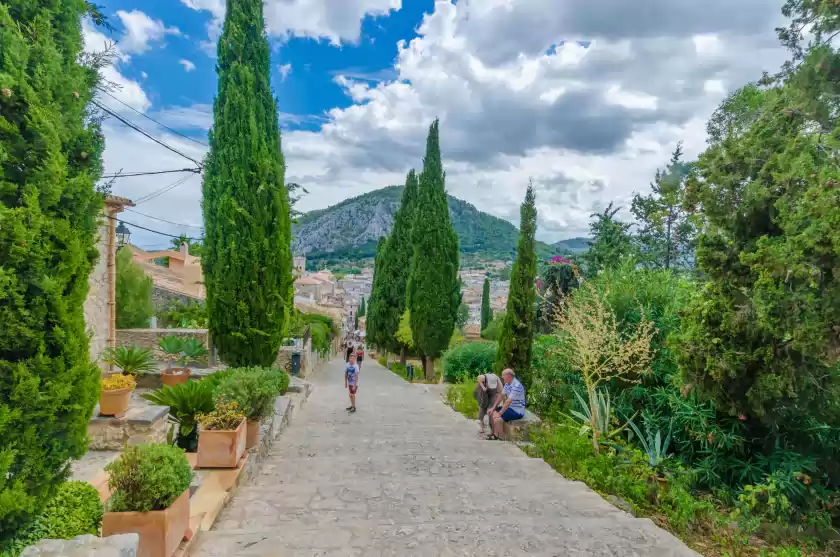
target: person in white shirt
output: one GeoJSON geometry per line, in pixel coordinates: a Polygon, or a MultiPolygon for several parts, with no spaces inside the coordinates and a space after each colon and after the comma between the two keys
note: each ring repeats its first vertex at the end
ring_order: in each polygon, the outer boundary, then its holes
{"type": "Polygon", "coordinates": [[[485,429],[484,419],[488,412],[496,401],[499,391],[500,379],[493,373],[478,375],[477,383],[474,395],[479,405],[479,410],[478,421],[481,435],[484,435],[485,429]]]}
{"type": "Polygon", "coordinates": [[[504,423],[516,420],[521,419],[525,416],[526,408],[526,397],[524,387],[520,381],[516,378],[513,370],[509,368],[502,371],[502,376],[504,384],[502,393],[499,394],[496,401],[495,409],[489,413],[490,421],[493,431],[487,438],[490,440],[502,439],[504,435],[504,423]]]}

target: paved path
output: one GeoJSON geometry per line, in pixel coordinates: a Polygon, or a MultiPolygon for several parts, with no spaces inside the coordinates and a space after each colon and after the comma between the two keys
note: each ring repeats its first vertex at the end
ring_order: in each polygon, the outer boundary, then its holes
{"type": "Polygon", "coordinates": [[[363,362],[357,413],[350,415],[344,410],[348,403],[342,380],[343,363],[337,359],[315,376],[316,391],[275,446],[251,484],[242,487],[224,510],[213,530],[202,534],[192,557],[483,556],[697,556],[679,541],[646,519],[635,519],[612,506],[581,483],[567,481],[541,460],[529,458],[512,444],[479,440],[474,424],[444,406],[437,395],[422,386],[409,384],[372,361],[363,362]]]}

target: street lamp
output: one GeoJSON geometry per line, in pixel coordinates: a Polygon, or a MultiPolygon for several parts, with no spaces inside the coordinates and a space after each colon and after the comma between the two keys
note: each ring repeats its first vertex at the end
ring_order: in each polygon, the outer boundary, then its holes
{"type": "Polygon", "coordinates": [[[124,223],[120,221],[116,229],[117,249],[119,249],[127,245],[128,245],[131,233],[128,227],[124,223]]]}

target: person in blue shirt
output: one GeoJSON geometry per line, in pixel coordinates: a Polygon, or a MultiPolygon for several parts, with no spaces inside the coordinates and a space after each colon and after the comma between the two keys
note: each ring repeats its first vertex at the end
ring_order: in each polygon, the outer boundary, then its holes
{"type": "Polygon", "coordinates": [[[356,412],[356,395],[359,383],[360,369],[357,363],[355,354],[350,354],[348,362],[345,367],[345,388],[349,390],[350,406],[346,410],[351,413],[356,412]]]}
{"type": "Polygon", "coordinates": [[[492,425],[493,433],[486,438],[493,441],[504,437],[504,423],[516,420],[521,419],[525,416],[526,404],[525,389],[521,382],[516,378],[513,370],[509,368],[502,371],[502,377],[504,384],[502,393],[498,395],[495,406],[495,411],[490,413],[490,422],[492,425]]]}

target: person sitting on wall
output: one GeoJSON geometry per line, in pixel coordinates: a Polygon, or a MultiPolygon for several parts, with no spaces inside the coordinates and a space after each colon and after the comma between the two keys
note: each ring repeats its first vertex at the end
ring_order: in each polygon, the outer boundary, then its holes
{"type": "Polygon", "coordinates": [[[502,376],[504,384],[502,393],[498,394],[495,406],[495,410],[490,413],[490,421],[493,432],[485,439],[492,440],[498,440],[504,438],[504,423],[521,419],[525,416],[526,406],[525,389],[521,382],[516,378],[513,370],[509,368],[502,371],[502,376]]]}

